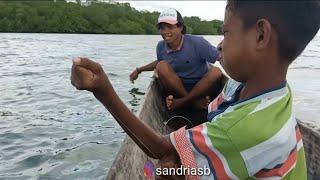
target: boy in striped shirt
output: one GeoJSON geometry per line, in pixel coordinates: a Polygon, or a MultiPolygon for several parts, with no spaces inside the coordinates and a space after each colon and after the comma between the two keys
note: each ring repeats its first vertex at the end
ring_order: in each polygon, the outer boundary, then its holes
{"type": "Polygon", "coordinates": [[[79,58],[74,61],[71,78],[73,85],[80,89],[92,91],[96,98],[102,102],[128,134],[147,155],[154,158],[160,159],[159,163],[161,167],[177,167],[181,165],[190,169],[202,167],[209,167],[211,172],[209,176],[202,176],[187,174],[183,177],[171,177],[175,178],[198,179],[248,179],[252,178],[271,179],[307,179],[304,153],[300,132],[292,112],[292,96],[290,88],[286,81],[286,74],[289,65],[303,50],[319,30],[320,12],[319,1],[252,1],[230,0],[227,4],[223,29],[224,39],[221,45],[221,54],[220,63],[228,75],[232,78],[226,84],[222,92],[209,106],[208,122],[187,130],[183,128],[170,134],[168,138],[157,133],[131,113],[121,101],[114,91],[106,75],[99,64],[84,58],[79,58]]]}

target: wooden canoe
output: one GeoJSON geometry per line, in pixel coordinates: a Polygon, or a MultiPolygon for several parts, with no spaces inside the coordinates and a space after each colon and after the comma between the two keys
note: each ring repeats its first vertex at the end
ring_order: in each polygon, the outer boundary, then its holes
{"type": "MultiPolygon", "coordinates": [[[[145,179],[143,170],[145,162],[151,161],[155,163],[156,161],[152,159],[147,157],[131,139],[127,136],[124,140],[120,149],[110,169],[106,178],[108,180],[134,180],[145,179]]],[[[154,129],[162,134],[166,134],[171,133],[172,129],[166,126],[164,122],[168,119],[169,115],[166,110],[165,105],[163,99],[163,90],[160,85],[158,79],[153,79],[150,84],[143,102],[141,104],[139,112],[138,110],[139,118],[143,121],[149,125],[154,129]]],[[[298,120],[303,138],[307,164],[308,166],[308,179],[320,179],[320,135],[319,131],[315,130],[311,125],[298,120]]]]}

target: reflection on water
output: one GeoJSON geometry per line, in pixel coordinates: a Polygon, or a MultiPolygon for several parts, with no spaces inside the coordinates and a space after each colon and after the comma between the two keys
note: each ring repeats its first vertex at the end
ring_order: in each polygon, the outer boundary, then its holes
{"type": "MultiPolygon", "coordinates": [[[[0,34],[0,45],[1,49],[0,56],[0,85],[0,179],[77,179],[81,178],[92,179],[104,179],[108,171],[125,135],[123,131],[99,102],[88,92],[78,92],[70,83],[70,70],[72,58],[79,56],[89,57],[99,62],[103,67],[114,85],[114,89],[129,107],[135,110],[138,106],[138,102],[142,97],[151,75],[146,73],[140,77],[133,86],[128,78],[130,72],[137,62],[131,59],[139,60],[142,64],[154,59],[154,51],[152,46],[145,46],[145,40],[139,36],[78,35],[48,34],[0,34]],[[128,46],[139,48],[134,52],[127,51],[128,46]],[[139,87],[130,94],[128,90],[139,87]],[[131,104],[132,99],[135,103],[131,104]]],[[[159,40],[159,36],[151,36],[147,41],[153,44],[159,40]]]]}
{"type": "Polygon", "coordinates": [[[129,102],[131,106],[136,107],[134,106],[139,106],[139,101],[140,103],[141,98],[137,98],[140,96],[140,97],[144,95],[145,94],[144,92],[140,92],[139,89],[140,88],[131,88],[133,89],[129,90],[129,94],[132,95],[132,98],[129,102]]]}
{"type": "MultiPolygon", "coordinates": [[[[97,61],[102,65],[120,98],[136,113],[150,81],[152,72],[141,73],[133,85],[129,80],[129,75],[136,67],[155,61],[155,47],[161,36],[94,35],[60,34],[0,34],[0,85],[0,179],[104,179],[126,134],[104,108],[93,96],[90,92],[79,92],[70,83],[70,70],[72,58],[79,56],[88,57],[97,61]]],[[[300,119],[320,124],[317,120],[320,119],[319,107],[320,87],[320,66],[319,51],[320,39],[318,36],[306,49],[302,55],[293,63],[288,73],[288,79],[294,94],[294,109],[300,119]]],[[[216,44],[221,40],[222,36],[205,36],[212,44],[216,44]]]]}

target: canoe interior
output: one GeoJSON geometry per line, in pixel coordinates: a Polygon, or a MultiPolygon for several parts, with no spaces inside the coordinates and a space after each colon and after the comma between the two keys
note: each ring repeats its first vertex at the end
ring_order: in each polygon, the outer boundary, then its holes
{"type": "MultiPolygon", "coordinates": [[[[143,168],[145,163],[149,161],[156,162],[156,161],[152,159],[147,157],[131,139],[127,136],[124,140],[120,149],[110,169],[106,178],[108,180],[119,180],[132,179],[134,180],[145,179],[143,172],[143,168]]],[[[163,90],[160,85],[159,81],[156,79],[152,79],[145,97],[138,114],[140,119],[149,125],[158,132],[164,134],[169,134],[172,130],[171,128],[166,126],[164,123],[168,118],[170,116],[166,110],[165,105],[163,98],[163,90]]],[[[307,164],[308,168],[308,179],[315,180],[320,180],[320,133],[312,127],[312,125],[306,123],[299,120],[298,121],[303,138],[307,164]]]]}

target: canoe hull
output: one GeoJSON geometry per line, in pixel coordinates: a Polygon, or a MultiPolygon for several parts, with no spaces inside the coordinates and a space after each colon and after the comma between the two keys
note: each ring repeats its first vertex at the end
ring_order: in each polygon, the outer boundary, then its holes
{"type": "MultiPolygon", "coordinates": [[[[143,169],[146,162],[151,161],[154,163],[157,161],[147,157],[143,151],[135,144],[131,138],[127,136],[124,140],[115,160],[111,168],[110,169],[106,179],[109,180],[126,180],[133,179],[137,180],[140,179],[144,179],[143,169]]],[[[139,112],[139,117],[142,121],[146,123],[158,132],[162,134],[168,134],[171,130],[167,127],[163,123],[167,119],[168,115],[164,107],[165,107],[162,95],[162,89],[157,79],[153,79],[149,86],[147,93],[141,106],[139,112]]]]}

